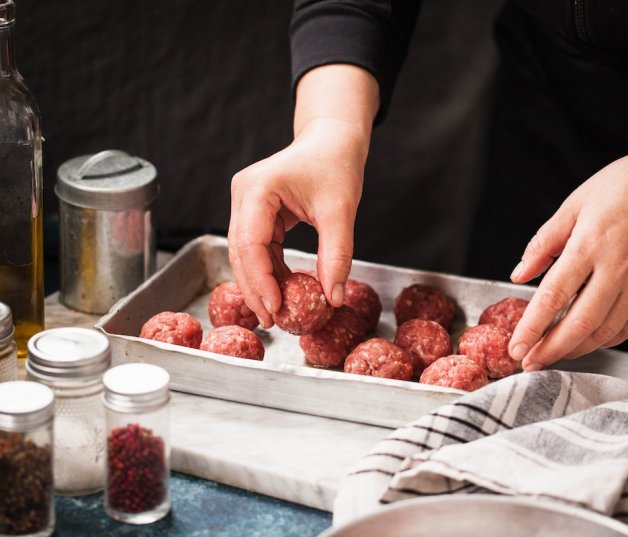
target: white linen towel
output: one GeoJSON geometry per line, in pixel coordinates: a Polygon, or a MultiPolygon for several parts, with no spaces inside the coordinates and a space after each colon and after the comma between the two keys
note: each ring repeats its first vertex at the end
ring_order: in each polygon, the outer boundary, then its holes
{"type": "Polygon", "coordinates": [[[334,524],[341,524],[395,501],[424,496],[450,494],[495,493],[552,500],[590,509],[628,523],[628,383],[616,378],[594,374],[542,371],[514,375],[489,385],[433,412],[394,432],[361,460],[341,483],[334,507],[334,524]]]}

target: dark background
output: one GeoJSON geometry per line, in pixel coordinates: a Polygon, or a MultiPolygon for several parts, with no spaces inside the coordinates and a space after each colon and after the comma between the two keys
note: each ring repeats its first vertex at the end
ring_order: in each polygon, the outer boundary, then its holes
{"type": "MultiPolygon", "coordinates": [[[[113,148],[125,150],[156,164],[161,190],[156,211],[159,248],[175,249],[202,232],[227,233],[230,179],[237,171],[289,144],[292,136],[292,107],[288,29],[292,8],[291,0],[180,0],[166,3],[143,0],[119,2],[65,0],[54,2],[18,0],[15,39],[18,67],[39,104],[43,122],[47,285],[49,292],[57,282],[52,272],[57,254],[56,201],[53,189],[58,166],[71,157],[113,148]]],[[[376,131],[367,168],[365,192],[358,216],[355,258],[449,272],[461,272],[479,174],[479,158],[490,78],[495,62],[490,28],[499,0],[425,0],[421,18],[385,124],[376,131]]],[[[303,224],[288,236],[287,245],[315,252],[316,235],[303,224]]]]}

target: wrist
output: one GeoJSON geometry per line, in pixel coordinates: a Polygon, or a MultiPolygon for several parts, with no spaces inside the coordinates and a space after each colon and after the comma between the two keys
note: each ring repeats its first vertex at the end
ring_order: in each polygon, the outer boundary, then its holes
{"type": "Polygon", "coordinates": [[[294,129],[295,139],[307,128],[314,126],[318,129],[322,125],[335,126],[350,135],[360,146],[369,145],[373,122],[379,106],[379,87],[374,77],[367,71],[354,65],[342,64],[332,64],[318,67],[305,74],[298,83],[296,94],[296,104],[294,120],[294,129]]]}
{"type": "Polygon", "coordinates": [[[371,129],[347,120],[330,117],[316,117],[303,124],[299,132],[295,134],[295,143],[304,143],[315,144],[321,148],[331,148],[336,153],[351,156],[351,160],[356,160],[363,167],[367,159],[371,136],[371,129]]]}

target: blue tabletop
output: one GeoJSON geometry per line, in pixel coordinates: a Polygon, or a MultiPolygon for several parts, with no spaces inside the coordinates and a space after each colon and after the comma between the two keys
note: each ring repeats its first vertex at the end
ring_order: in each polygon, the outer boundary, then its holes
{"type": "Polygon", "coordinates": [[[104,513],[102,493],[83,497],[56,497],[56,528],[55,536],[66,537],[106,536],[117,537],[171,536],[176,537],[305,537],[316,536],[331,525],[331,513],[321,511],[177,473],[173,473],[171,480],[172,509],[169,515],[160,521],[144,526],[127,525],[113,520],[104,513]]]}

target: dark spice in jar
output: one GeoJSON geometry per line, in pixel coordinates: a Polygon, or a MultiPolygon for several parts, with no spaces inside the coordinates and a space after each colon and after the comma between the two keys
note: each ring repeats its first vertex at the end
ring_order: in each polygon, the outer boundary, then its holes
{"type": "Polygon", "coordinates": [[[113,429],[108,438],[108,494],[110,508],[129,513],[139,513],[152,510],[163,502],[166,496],[165,473],[165,455],[164,442],[162,438],[153,434],[152,430],[142,427],[138,424],[129,424],[124,427],[113,429]]]}
{"type": "Polygon", "coordinates": [[[52,453],[50,445],[38,446],[22,433],[0,431],[0,534],[9,535],[21,535],[33,533],[45,529],[49,523],[53,479],[52,466],[52,453]]]}

